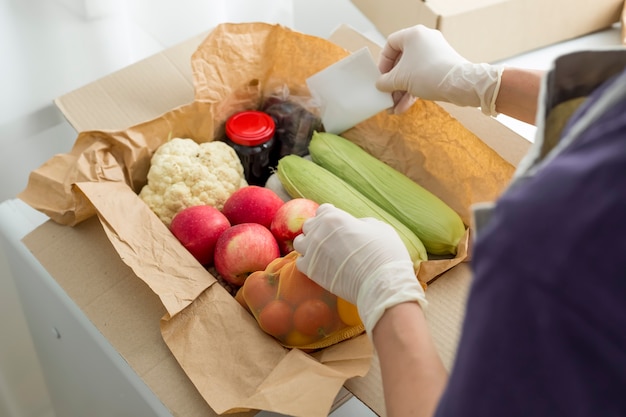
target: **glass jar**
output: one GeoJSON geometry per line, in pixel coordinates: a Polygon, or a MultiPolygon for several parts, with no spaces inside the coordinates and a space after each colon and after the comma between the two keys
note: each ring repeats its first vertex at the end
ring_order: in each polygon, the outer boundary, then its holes
{"type": "Polygon", "coordinates": [[[226,142],[234,148],[240,159],[244,169],[245,177],[249,185],[258,185],[263,186],[271,173],[270,168],[271,168],[270,155],[275,142],[274,136],[275,132],[275,122],[271,116],[261,111],[251,110],[237,113],[233,115],[227,120],[225,128],[226,132],[226,142]]]}

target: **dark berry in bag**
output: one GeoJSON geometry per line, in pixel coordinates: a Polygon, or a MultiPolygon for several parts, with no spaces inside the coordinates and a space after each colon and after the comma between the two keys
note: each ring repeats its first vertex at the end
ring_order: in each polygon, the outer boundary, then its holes
{"type": "Polygon", "coordinates": [[[276,129],[274,137],[277,143],[274,148],[271,164],[275,166],[278,160],[283,156],[290,154],[295,154],[301,156],[308,154],[308,146],[314,131],[323,131],[321,119],[303,106],[291,100],[284,100],[277,97],[271,97],[265,101],[261,110],[270,115],[274,120],[276,129]]]}

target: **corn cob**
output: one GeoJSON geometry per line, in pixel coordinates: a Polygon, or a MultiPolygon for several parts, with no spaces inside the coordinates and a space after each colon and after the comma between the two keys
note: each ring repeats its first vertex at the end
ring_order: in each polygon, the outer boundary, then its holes
{"type": "Polygon", "coordinates": [[[372,217],[388,223],[395,229],[407,248],[416,270],[421,262],[427,260],[427,253],[425,247],[417,236],[398,220],[364,196],[353,187],[329,171],[311,161],[293,154],[285,156],[279,160],[276,172],[283,186],[292,198],[307,198],[320,203],[329,203],[349,213],[358,218],[372,217]]]}
{"type": "Polygon", "coordinates": [[[315,132],[309,146],[309,151],[313,161],[341,178],[358,190],[364,195],[398,219],[419,237],[430,254],[439,255],[455,254],[459,241],[465,233],[465,227],[460,216],[439,198],[400,172],[371,155],[354,143],[338,135],[315,132]]]}

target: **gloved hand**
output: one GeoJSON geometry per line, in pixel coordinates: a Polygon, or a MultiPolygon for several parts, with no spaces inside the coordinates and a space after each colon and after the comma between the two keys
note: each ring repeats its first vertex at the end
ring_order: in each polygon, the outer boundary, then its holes
{"type": "Polygon", "coordinates": [[[480,64],[471,63],[456,52],[447,42],[440,31],[417,25],[394,33],[389,36],[380,56],[379,69],[382,73],[376,85],[380,91],[393,93],[395,114],[405,112],[413,103],[416,97],[428,100],[449,102],[461,106],[469,106],[480,107],[483,113],[496,116],[495,103],[499,88],[503,67],[484,63],[480,64]]]}
{"type": "Polygon", "coordinates": [[[408,251],[394,229],[384,222],[371,218],[359,219],[329,204],[321,204],[315,216],[306,220],[303,226],[303,233],[294,239],[294,249],[301,255],[295,263],[299,270],[321,286],[338,296],[356,305],[366,330],[369,335],[386,309],[404,302],[417,301],[424,307],[427,303],[423,288],[416,277],[408,251]]]}

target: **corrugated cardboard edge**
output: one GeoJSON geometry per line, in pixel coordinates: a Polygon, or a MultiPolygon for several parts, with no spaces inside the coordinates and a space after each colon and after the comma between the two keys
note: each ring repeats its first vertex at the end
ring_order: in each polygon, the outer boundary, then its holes
{"type": "Polygon", "coordinates": [[[97,81],[56,98],[54,102],[67,120],[77,132],[96,130],[122,130],[149,120],[174,108],[192,102],[194,98],[194,92],[190,62],[190,57],[208,33],[208,31],[106,76],[97,81]],[[137,103],[137,97],[143,96],[150,98],[137,103]],[[158,88],[159,94],[155,94],[155,88],[158,88]]]}
{"type": "Polygon", "coordinates": [[[376,26],[382,34],[386,36],[400,29],[420,24],[441,30],[454,48],[462,55],[472,61],[493,62],[541,47],[570,39],[609,27],[619,21],[622,8],[622,0],[597,0],[592,2],[585,0],[554,0],[547,2],[540,0],[483,0],[474,2],[441,0],[424,1],[414,0],[389,0],[385,2],[374,0],[352,0],[353,4],[363,12],[376,26]],[[533,27],[529,31],[529,23],[533,27]]]}

